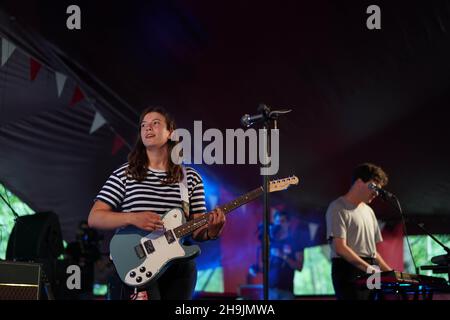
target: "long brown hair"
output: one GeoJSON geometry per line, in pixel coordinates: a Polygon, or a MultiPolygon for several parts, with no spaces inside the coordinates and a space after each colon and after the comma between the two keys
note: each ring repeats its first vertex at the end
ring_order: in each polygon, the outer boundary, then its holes
{"type": "MultiPolygon", "coordinates": [[[[144,144],[143,144],[140,132],[141,130],[141,124],[144,118],[148,113],[155,112],[159,113],[165,118],[168,131],[172,131],[176,129],[176,123],[169,113],[163,107],[149,107],[144,110],[140,116],[138,128],[138,136],[134,147],[128,156],[128,162],[127,175],[130,175],[134,179],[138,181],[142,181],[146,178],[149,162],[144,144]]],[[[169,139],[167,143],[168,145],[168,151],[169,157],[168,161],[167,176],[163,181],[164,184],[171,184],[180,182],[183,178],[183,171],[180,165],[175,164],[172,160],[171,155],[172,150],[177,142],[169,139]]]]}

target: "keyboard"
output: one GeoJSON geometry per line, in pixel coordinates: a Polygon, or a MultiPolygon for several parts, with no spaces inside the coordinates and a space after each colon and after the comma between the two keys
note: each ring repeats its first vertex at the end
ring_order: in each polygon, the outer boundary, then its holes
{"type": "MultiPolygon", "coordinates": [[[[380,276],[380,280],[382,285],[419,285],[426,286],[432,288],[448,288],[448,283],[445,278],[415,274],[411,274],[397,271],[389,271],[385,272],[381,272],[380,276]]],[[[357,278],[357,283],[363,285],[366,283],[367,278],[372,275],[368,275],[357,278]]]]}

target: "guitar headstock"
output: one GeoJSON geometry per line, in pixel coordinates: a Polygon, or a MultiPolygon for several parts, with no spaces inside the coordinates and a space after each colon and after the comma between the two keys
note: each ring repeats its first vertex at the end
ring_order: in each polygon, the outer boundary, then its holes
{"type": "Polygon", "coordinates": [[[281,179],[270,181],[269,186],[269,190],[270,192],[274,192],[284,190],[288,188],[288,187],[292,185],[296,185],[299,183],[299,179],[295,176],[291,176],[291,177],[281,179]]]}

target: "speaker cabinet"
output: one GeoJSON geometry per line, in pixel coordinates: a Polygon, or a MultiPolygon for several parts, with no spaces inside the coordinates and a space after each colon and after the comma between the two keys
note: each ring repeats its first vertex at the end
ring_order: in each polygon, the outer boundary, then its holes
{"type": "Polygon", "coordinates": [[[0,261],[0,300],[37,300],[40,298],[42,274],[42,268],[41,264],[20,262],[0,261]]]}

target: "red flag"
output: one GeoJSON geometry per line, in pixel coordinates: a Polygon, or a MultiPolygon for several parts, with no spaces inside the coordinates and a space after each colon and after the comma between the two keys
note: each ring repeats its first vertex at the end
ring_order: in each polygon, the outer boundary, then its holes
{"type": "Polygon", "coordinates": [[[75,90],[73,96],[69,105],[71,107],[73,106],[79,102],[84,99],[84,95],[82,91],[81,90],[78,85],[75,88],[75,90]]]}
{"type": "Polygon", "coordinates": [[[114,138],[114,140],[112,150],[112,155],[115,155],[125,144],[124,140],[117,134],[116,134],[114,138]]]}
{"type": "Polygon", "coordinates": [[[31,57],[30,58],[30,78],[33,82],[34,81],[36,77],[42,66],[38,61],[31,57]]]}

